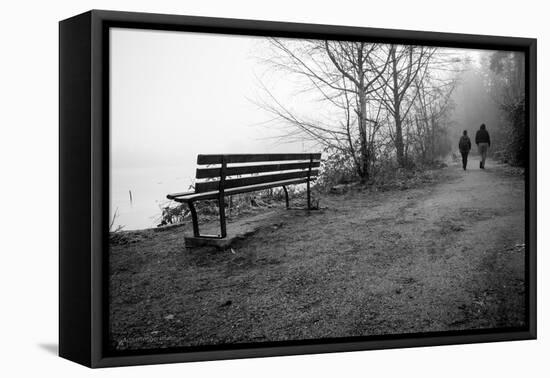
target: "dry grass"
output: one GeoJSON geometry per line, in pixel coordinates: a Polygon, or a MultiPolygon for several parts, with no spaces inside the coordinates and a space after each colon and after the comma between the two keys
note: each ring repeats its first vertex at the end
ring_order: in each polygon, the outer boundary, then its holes
{"type": "Polygon", "coordinates": [[[185,249],[182,228],[172,228],[162,232],[150,230],[136,233],[137,241],[112,245],[110,267],[111,320],[110,329],[111,346],[116,350],[327,338],[353,336],[517,326],[524,325],[523,251],[515,246],[524,244],[522,230],[523,208],[511,205],[522,201],[522,177],[489,173],[490,181],[479,181],[477,177],[470,179],[457,169],[451,168],[435,175],[432,183],[410,189],[380,192],[352,191],[342,195],[332,195],[321,198],[322,211],[285,211],[273,221],[274,227],[264,229],[224,252],[206,248],[185,249]],[[490,195],[500,199],[486,198],[485,187],[479,187],[479,200],[457,195],[461,191],[475,190],[472,186],[483,185],[500,188],[490,195]]]}

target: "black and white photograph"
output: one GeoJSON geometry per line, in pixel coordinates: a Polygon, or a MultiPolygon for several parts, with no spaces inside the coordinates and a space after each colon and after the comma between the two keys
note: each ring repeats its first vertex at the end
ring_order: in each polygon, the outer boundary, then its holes
{"type": "Polygon", "coordinates": [[[528,326],[527,297],[527,191],[529,151],[526,106],[526,56],[524,52],[360,40],[312,39],[111,27],[109,33],[109,181],[107,346],[111,354],[195,347],[208,348],[404,336],[526,330],[528,326]]]}
{"type": "Polygon", "coordinates": [[[549,231],[550,188],[548,106],[550,33],[544,3],[533,0],[486,2],[471,0],[449,3],[433,0],[362,1],[144,0],[94,0],[43,2],[33,0],[3,4],[1,77],[2,245],[1,377],[174,377],[259,378],[303,377],[510,378],[547,376],[550,329],[545,324],[550,305],[545,288],[550,287],[549,231]]]}

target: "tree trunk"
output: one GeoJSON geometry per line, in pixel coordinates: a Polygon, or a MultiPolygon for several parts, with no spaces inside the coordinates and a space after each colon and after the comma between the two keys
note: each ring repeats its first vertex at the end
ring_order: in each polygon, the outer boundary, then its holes
{"type": "Polygon", "coordinates": [[[431,120],[431,163],[434,163],[435,161],[435,131],[436,123],[433,115],[432,113],[431,120]]]}
{"type": "Polygon", "coordinates": [[[396,150],[397,162],[400,167],[404,167],[405,165],[404,147],[402,131],[402,121],[398,112],[394,115],[395,121],[395,130],[396,128],[395,137],[395,144],[396,150]]]}
{"type": "Polygon", "coordinates": [[[393,45],[390,51],[392,62],[393,96],[393,100],[394,110],[393,114],[395,122],[395,140],[394,142],[396,150],[397,162],[400,167],[405,167],[402,122],[400,110],[400,104],[401,100],[399,94],[399,86],[398,71],[396,55],[396,50],[393,45]]]}
{"type": "Polygon", "coordinates": [[[364,79],[364,72],[362,64],[363,58],[363,45],[360,43],[358,51],[358,70],[359,78],[358,93],[359,105],[358,120],[360,140],[361,166],[361,171],[360,180],[363,184],[367,182],[369,178],[369,158],[367,137],[366,116],[366,91],[364,79]]]}
{"type": "Polygon", "coordinates": [[[366,126],[366,97],[364,92],[360,92],[359,96],[360,108],[358,116],[359,117],[360,137],[361,159],[361,176],[360,178],[362,183],[367,183],[369,176],[369,159],[367,139],[366,126]]]}

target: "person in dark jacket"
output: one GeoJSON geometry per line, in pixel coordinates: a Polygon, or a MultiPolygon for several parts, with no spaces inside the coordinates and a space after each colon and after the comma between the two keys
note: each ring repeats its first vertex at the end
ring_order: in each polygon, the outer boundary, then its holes
{"type": "Polygon", "coordinates": [[[462,135],[459,141],[459,150],[462,156],[462,161],[463,169],[466,170],[467,165],[467,161],[468,155],[471,149],[471,143],[470,139],[467,134],[467,130],[464,130],[462,135]]]}
{"type": "Polygon", "coordinates": [[[481,123],[480,129],[477,131],[475,141],[479,151],[481,159],[480,164],[480,169],[485,169],[485,162],[487,155],[488,148],[490,147],[490,138],[489,134],[486,129],[486,125],[481,123]]]}

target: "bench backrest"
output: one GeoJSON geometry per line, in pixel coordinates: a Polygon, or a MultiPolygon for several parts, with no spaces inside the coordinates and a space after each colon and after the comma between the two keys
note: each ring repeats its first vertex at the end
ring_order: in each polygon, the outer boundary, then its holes
{"type": "Polygon", "coordinates": [[[197,193],[235,188],[294,179],[312,180],[318,175],[318,169],[320,165],[321,153],[284,153],[282,154],[238,154],[216,155],[198,155],[197,162],[196,178],[201,181],[196,182],[195,189],[197,193]],[[216,165],[216,167],[207,167],[210,165],[216,165]]]}

